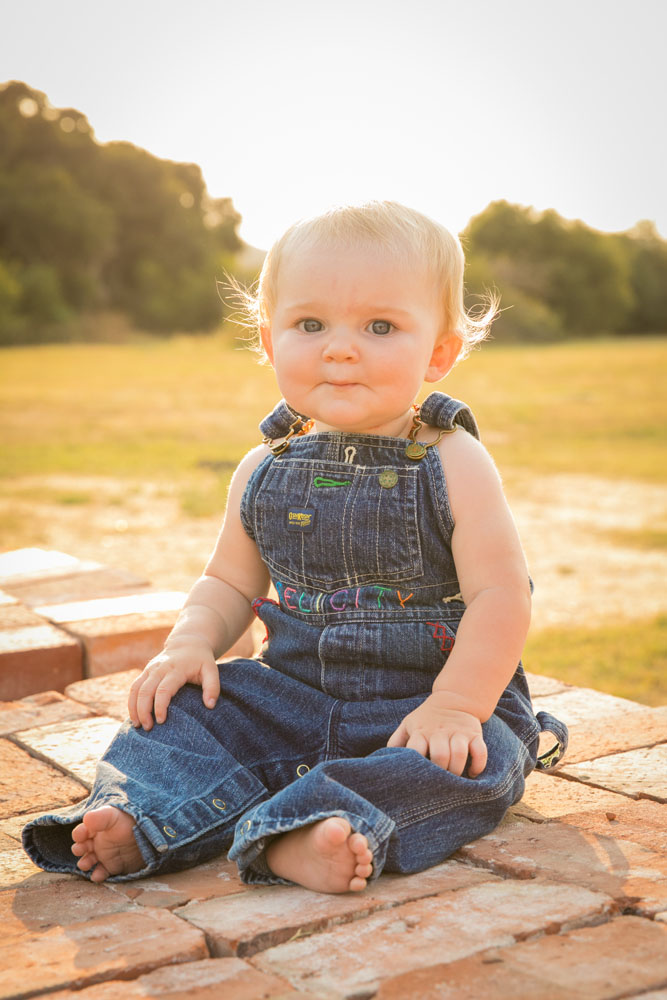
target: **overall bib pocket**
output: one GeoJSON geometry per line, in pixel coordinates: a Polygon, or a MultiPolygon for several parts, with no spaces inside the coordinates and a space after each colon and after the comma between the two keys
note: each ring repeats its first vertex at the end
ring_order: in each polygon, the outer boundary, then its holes
{"type": "Polygon", "coordinates": [[[259,549],[271,551],[275,547],[262,544],[280,534],[280,563],[275,557],[267,559],[271,575],[301,586],[329,591],[346,586],[359,586],[370,582],[399,583],[419,576],[424,572],[417,519],[417,468],[384,466],[362,467],[339,462],[286,458],[273,460],[257,493],[254,517],[259,549]]]}

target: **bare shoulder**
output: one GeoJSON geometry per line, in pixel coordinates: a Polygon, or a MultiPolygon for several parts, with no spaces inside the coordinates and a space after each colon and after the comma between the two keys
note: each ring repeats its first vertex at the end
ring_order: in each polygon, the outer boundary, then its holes
{"type": "Polygon", "coordinates": [[[261,444],[247,453],[240,461],[233,475],[230,487],[230,496],[234,493],[238,493],[243,491],[253,473],[267,456],[272,454],[266,444],[261,444]]]}
{"type": "Polygon", "coordinates": [[[504,499],[500,477],[492,457],[481,442],[462,428],[458,428],[456,433],[445,436],[438,446],[447,483],[449,498],[455,518],[456,514],[473,508],[478,508],[483,501],[494,502],[504,499]]]}

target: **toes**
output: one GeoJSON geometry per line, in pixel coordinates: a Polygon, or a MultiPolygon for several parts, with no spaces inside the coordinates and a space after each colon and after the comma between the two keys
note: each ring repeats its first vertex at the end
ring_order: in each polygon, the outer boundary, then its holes
{"type": "Polygon", "coordinates": [[[357,864],[355,868],[355,875],[365,880],[370,877],[373,871],[373,866],[369,863],[367,864],[357,864]]]}
{"type": "Polygon", "coordinates": [[[367,883],[366,879],[356,876],[351,879],[349,886],[349,891],[359,892],[366,888],[367,883]]]}
{"type": "Polygon", "coordinates": [[[338,845],[344,843],[351,834],[351,827],[348,821],[342,817],[330,817],[325,823],[327,838],[331,844],[338,845]]]}
{"type": "Polygon", "coordinates": [[[82,841],[89,839],[90,833],[88,829],[84,823],[80,823],[73,828],[71,834],[73,841],[77,842],[82,841]]]}
{"type": "MultiPolygon", "coordinates": [[[[114,810],[108,806],[103,806],[97,809],[91,810],[85,814],[81,825],[85,830],[88,837],[92,836],[109,828],[113,823],[115,816],[114,810]]],[[[75,832],[79,827],[72,832],[73,837],[75,832]]],[[[83,839],[82,836],[76,839],[83,839]]]]}
{"type": "Polygon", "coordinates": [[[82,871],[88,871],[95,867],[98,863],[98,859],[94,853],[90,852],[84,855],[77,863],[77,867],[82,871]]]}
{"type": "Polygon", "coordinates": [[[103,881],[108,878],[110,873],[107,870],[101,863],[98,863],[91,873],[90,877],[92,881],[98,883],[103,881]]]}
{"type": "Polygon", "coordinates": [[[81,857],[88,853],[93,851],[93,843],[91,839],[84,842],[74,842],[71,848],[71,852],[75,855],[81,857]]]}
{"type": "Polygon", "coordinates": [[[353,833],[349,839],[349,846],[351,850],[357,857],[357,861],[366,863],[372,859],[372,853],[369,847],[367,839],[362,833],[353,833]]]}

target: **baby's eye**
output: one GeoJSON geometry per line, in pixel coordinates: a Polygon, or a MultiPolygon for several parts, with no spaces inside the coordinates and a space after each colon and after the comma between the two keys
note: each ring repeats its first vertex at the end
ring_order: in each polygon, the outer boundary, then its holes
{"type": "Polygon", "coordinates": [[[390,333],[393,328],[393,324],[388,321],[380,320],[375,320],[370,324],[368,329],[374,334],[382,336],[390,333]]]}
{"type": "Polygon", "coordinates": [[[304,319],[297,324],[298,329],[299,329],[306,333],[315,333],[320,332],[323,328],[323,324],[319,321],[315,319],[304,319]]]}

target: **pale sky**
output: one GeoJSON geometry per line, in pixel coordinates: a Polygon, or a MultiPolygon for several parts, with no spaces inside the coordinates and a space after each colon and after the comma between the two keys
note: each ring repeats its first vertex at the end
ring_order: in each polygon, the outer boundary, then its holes
{"type": "Polygon", "coordinates": [[[643,218],[654,220],[663,236],[667,236],[666,152],[667,4],[664,0],[265,0],[190,0],[187,4],[150,0],[59,0],[3,1],[1,9],[0,80],[18,79],[45,93],[55,107],[75,107],[87,116],[99,141],[128,140],[161,157],[199,163],[211,196],[230,196],[243,218],[240,234],[250,243],[265,249],[291,222],[336,203],[391,197],[421,210],[458,232],[495,198],[549,209],[606,231],[624,230],[643,218]]]}

